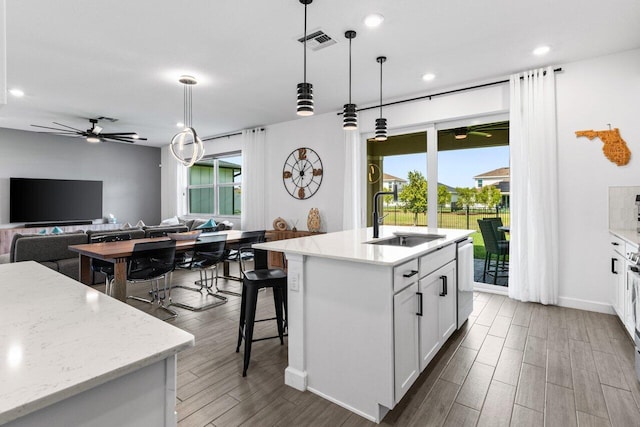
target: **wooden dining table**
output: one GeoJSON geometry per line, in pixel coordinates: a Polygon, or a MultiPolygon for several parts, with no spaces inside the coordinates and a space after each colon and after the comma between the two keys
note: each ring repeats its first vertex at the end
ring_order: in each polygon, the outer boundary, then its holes
{"type": "MultiPolygon", "coordinates": [[[[165,240],[171,240],[167,237],[161,237],[159,238],[153,238],[135,239],[122,241],[94,243],[69,246],[69,250],[79,253],[79,278],[81,282],[88,285],[92,283],[91,259],[98,259],[109,262],[114,263],[114,278],[110,296],[124,302],[127,297],[127,282],[126,275],[127,261],[133,252],[134,245],[138,243],[151,242],[155,242],[165,240]]],[[[242,231],[238,230],[226,230],[224,231],[200,234],[200,237],[219,235],[226,235],[228,243],[233,243],[239,241],[242,235],[242,231]]],[[[176,240],[176,252],[184,252],[194,248],[196,244],[196,240],[176,240]]]]}

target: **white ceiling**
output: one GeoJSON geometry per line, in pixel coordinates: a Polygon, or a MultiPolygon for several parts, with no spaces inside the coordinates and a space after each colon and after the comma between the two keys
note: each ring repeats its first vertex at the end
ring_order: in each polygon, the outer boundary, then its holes
{"type": "MultiPolygon", "coordinates": [[[[201,136],[220,135],[245,128],[299,119],[295,112],[296,84],[302,81],[302,46],[295,40],[303,33],[303,7],[298,0],[107,0],[7,0],[7,87],[24,89],[24,98],[8,97],[8,104],[0,109],[0,127],[31,130],[30,124],[51,125],[52,120],[82,129],[88,128],[88,118],[104,116],[120,119],[115,123],[101,123],[105,132],[136,131],[149,139],[147,145],[165,146],[177,131],[175,123],[183,119],[183,87],[176,79],[182,74],[193,74],[201,82],[193,88],[193,124],[201,136]]],[[[308,30],[321,28],[339,42],[318,52],[308,52],[308,81],[314,84],[316,114],[340,110],[347,101],[348,44],[343,33],[351,28],[359,33],[353,43],[353,101],[360,106],[375,104],[378,98],[379,66],[374,59],[381,54],[389,57],[384,66],[384,101],[409,95],[433,93],[443,89],[505,78],[510,73],[545,65],[554,65],[640,47],[640,0],[482,0],[315,0],[308,8],[308,30]],[[367,29],[362,20],[370,12],[382,13],[386,21],[377,29],[367,29]],[[553,49],[545,57],[534,57],[531,50],[544,43],[553,49]],[[428,71],[438,75],[433,82],[424,82],[420,77],[428,71]]]]}

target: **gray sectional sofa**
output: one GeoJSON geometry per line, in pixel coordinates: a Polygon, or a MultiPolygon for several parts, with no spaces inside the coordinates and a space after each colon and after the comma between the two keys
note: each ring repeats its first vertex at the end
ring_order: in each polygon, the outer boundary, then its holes
{"type": "MultiPolygon", "coordinates": [[[[132,239],[161,236],[170,233],[184,232],[196,229],[199,225],[204,224],[206,220],[196,220],[187,220],[184,224],[172,225],[146,226],[142,228],[129,228],[109,231],[91,230],[85,232],[81,230],[67,233],[46,235],[34,234],[14,234],[7,260],[0,257],[0,263],[5,262],[36,261],[50,268],[74,279],[79,280],[79,258],[77,253],[68,250],[68,246],[73,245],[90,243],[93,236],[102,236],[126,232],[130,234],[132,239]]],[[[219,223],[216,230],[223,230],[227,229],[226,225],[219,223]]]]}
{"type": "Polygon", "coordinates": [[[89,238],[87,234],[83,232],[75,232],[55,235],[26,235],[18,234],[14,235],[9,256],[10,262],[31,261],[36,261],[50,268],[74,279],[78,280],[79,266],[79,258],[77,253],[67,249],[69,245],[85,244],[89,242],[89,238]]]}

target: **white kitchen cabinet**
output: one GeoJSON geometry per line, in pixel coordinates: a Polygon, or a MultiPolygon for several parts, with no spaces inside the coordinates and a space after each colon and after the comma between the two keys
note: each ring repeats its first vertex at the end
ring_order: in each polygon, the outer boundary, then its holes
{"type": "Polygon", "coordinates": [[[394,290],[403,289],[394,295],[394,314],[395,396],[396,403],[400,400],[418,376],[427,366],[441,347],[456,329],[457,322],[456,309],[456,281],[455,252],[454,247],[447,247],[423,256],[419,260],[420,281],[409,286],[408,281],[417,279],[417,258],[394,269],[394,290]]]}
{"type": "Polygon", "coordinates": [[[452,261],[441,269],[438,273],[444,282],[444,287],[443,291],[440,295],[439,306],[439,330],[441,341],[443,345],[456,329],[457,324],[456,301],[457,290],[455,262],[452,261]]]}
{"type": "Polygon", "coordinates": [[[419,297],[418,290],[418,285],[415,281],[412,285],[394,295],[394,333],[395,343],[394,347],[395,367],[395,392],[396,400],[399,400],[408,390],[413,383],[418,377],[420,372],[419,353],[419,319],[417,315],[419,297]]]}
{"type": "Polygon", "coordinates": [[[630,268],[631,264],[628,260],[632,253],[638,253],[638,246],[611,233],[610,237],[611,249],[611,262],[610,266],[611,280],[611,284],[613,291],[612,305],[616,313],[630,336],[634,336],[635,325],[633,317],[632,284],[633,277],[630,268]]]}
{"type": "Polygon", "coordinates": [[[625,257],[623,270],[619,273],[624,276],[624,316],[622,320],[625,327],[630,336],[634,338],[635,328],[635,323],[633,315],[633,298],[632,298],[634,274],[630,269],[632,263],[627,259],[630,259],[632,253],[638,253],[638,246],[627,242],[625,245],[625,257]]]}
{"type": "Polygon", "coordinates": [[[616,313],[622,321],[624,318],[624,305],[626,289],[625,266],[624,258],[622,254],[624,251],[624,241],[612,235],[611,238],[611,258],[610,263],[612,305],[616,313]]]}
{"type": "Polygon", "coordinates": [[[420,371],[424,370],[437,352],[456,329],[455,270],[455,262],[450,262],[444,266],[423,278],[419,282],[419,296],[422,302],[419,308],[420,318],[419,322],[420,340],[420,371]]]}

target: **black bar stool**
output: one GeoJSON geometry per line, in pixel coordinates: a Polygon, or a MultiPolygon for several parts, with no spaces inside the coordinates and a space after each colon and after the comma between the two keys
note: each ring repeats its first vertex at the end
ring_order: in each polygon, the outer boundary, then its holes
{"type": "Polygon", "coordinates": [[[267,268],[267,251],[254,249],[254,257],[255,269],[250,271],[244,271],[238,341],[236,351],[239,352],[243,338],[245,343],[243,377],[245,377],[249,365],[252,343],[258,341],[269,339],[279,338],[281,346],[283,344],[284,330],[286,326],[287,292],[287,275],[283,270],[275,268],[267,268]],[[258,291],[264,288],[272,288],[275,307],[276,317],[256,320],[255,316],[258,296],[258,291]],[[277,336],[253,339],[254,322],[276,320],[278,332],[277,336]]]}

